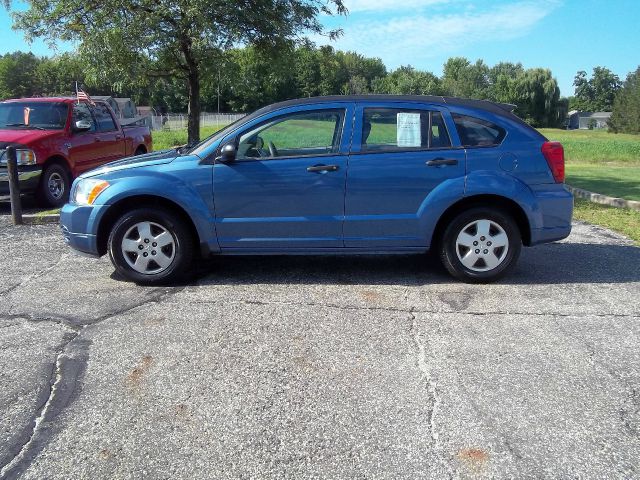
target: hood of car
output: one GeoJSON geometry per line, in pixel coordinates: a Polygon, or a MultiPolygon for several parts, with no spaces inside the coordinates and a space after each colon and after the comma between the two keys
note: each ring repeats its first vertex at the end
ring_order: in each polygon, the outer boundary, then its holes
{"type": "Polygon", "coordinates": [[[2,128],[0,131],[0,149],[4,149],[8,146],[15,145],[29,146],[29,144],[54,136],[60,135],[63,131],[61,130],[44,130],[21,128],[2,128]]]}
{"type": "Polygon", "coordinates": [[[165,150],[137,156],[129,157],[106,164],[96,169],[89,171],[79,176],[82,178],[91,177],[102,174],[135,168],[165,164],[172,162],[178,155],[177,151],[174,149],[169,150],[165,150]]]}

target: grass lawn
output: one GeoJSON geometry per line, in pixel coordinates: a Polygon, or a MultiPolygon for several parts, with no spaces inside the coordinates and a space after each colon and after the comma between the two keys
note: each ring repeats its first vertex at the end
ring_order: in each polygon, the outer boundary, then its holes
{"type": "MultiPolygon", "coordinates": [[[[153,145],[153,149],[157,151],[171,148],[175,146],[179,146],[187,143],[187,129],[182,130],[171,131],[165,130],[152,131],[153,145]]],[[[201,128],[201,140],[207,137],[226,126],[226,124],[221,124],[218,126],[207,126],[201,128]]]]}
{"type": "Polygon", "coordinates": [[[573,130],[551,129],[540,129],[538,130],[550,140],[561,142],[565,149],[565,154],[568,164],[579,163],[587,163],[600,165],[604,163],[611,164],[640,166],[640,135],[615,134],[599,130],[573,130]]]}
{"type": "Polygon", "coordinates": [[[623,234],[634,240],[640,246],[640,211],[610,207],[603,205],[593,203],[583,199],[575,199],[574,219],[581,220],[590,223],[600,225],[623,234]]]}
{"type": "Polygon", "coordinates": [[[567,183],[573,186],[605,195],[633,200],[640,200],[640,136],[624,134],[613,134],[605,131],[583,130],[540,129],[541,133],[551,140],[559,141],[565,146],[567,183]]]}

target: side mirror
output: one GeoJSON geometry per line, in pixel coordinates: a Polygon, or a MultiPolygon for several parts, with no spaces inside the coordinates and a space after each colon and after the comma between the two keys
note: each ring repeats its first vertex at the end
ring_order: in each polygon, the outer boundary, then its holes
{"type": "Polygon", "coordinates": [[[235,160],[236,156],[236,149],[234,144],[230,143],[225,145],[221,148],[220,155],[216,158],[216,162],[226,163],[235,160]]]}
{"type": "Polygon", "coordinates": [[[75,122],[74,126],[74,130],[77,132],[82,132],[90,130],[92,126],[91,122],[86,120],[79,120],[75,122]]]}

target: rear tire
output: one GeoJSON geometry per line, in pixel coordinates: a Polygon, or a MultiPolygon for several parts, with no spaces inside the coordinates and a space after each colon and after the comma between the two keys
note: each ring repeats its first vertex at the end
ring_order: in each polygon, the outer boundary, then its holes
{"type": "Polygon", "coordinates": [[[514,219],[508,214],[498,209],[487,207],[478,207],[463,212],[454,217],[445,230],[440,243],[439,252],[441,261],[450,274],[456,278],[469,283],[487,283],[492,282],[500,278],[513,268],[520,254],[522,243],[520,231],[514,219]]]}
{"type": "Polygon", "coordinates": [[[147,153],[146,149],[143,147],[141,146],[137,148],[134,153],[134,156],[137,156],[142,155],[147,153]]]}
{"type": "Polygon", "coordinates": [[[46,167],[43,172],[36,196],[39,204],[43,206],[56,208],[64,205],[68,201],[71,184],[71,175],[65,167],[59,164],[54,163],[46,167]]]}
{"type": "Polygon", "coordinates": [[[118,219],[111,231],[108,241],[108,251],[110,259],[119,274],[137,283],[150,285],[172,283],[185,277],[189,270],[193,256],[193,239],[190,231],[183,220],[173,213],[154,208],[142,208],[127,212],[118,219]]]}

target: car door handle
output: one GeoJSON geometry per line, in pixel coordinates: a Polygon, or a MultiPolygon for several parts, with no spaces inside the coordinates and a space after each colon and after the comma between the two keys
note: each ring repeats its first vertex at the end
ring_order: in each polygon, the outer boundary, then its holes
{"type": "Polygon", "coordinates": [[[310,172],[315,172],[332,171],[336,171],[340,168],[336,165],[315,165],[313,166],[307,167],[307,171],[310,172]]]}
{"type": "Polygon", "coordinates": [[[428,166],[434,166],[453,165],[457,165],[459,160],[455,159],[435,158],[437,159],[430,160],[426,162],[427,167],[428,166]]]}
{"type": "Polygon", "coordinates": [[[98,137],[94,137],[94,142],[101,142],[101,139],[98,137]]]}

